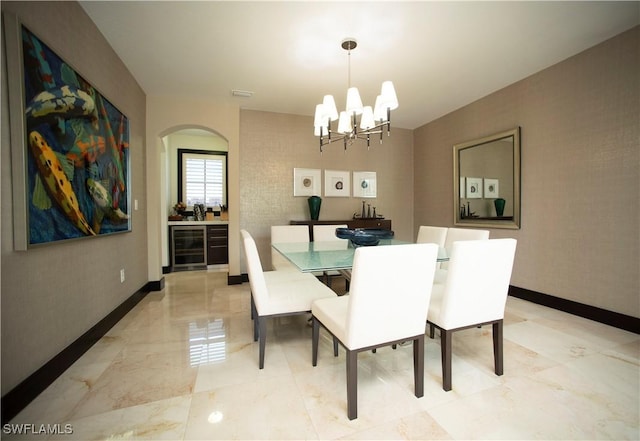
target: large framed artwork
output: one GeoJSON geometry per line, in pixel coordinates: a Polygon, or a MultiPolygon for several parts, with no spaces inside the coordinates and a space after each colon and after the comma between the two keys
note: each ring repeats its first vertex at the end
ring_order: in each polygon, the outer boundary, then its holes
{"type": "Polygon", "coordinates": [[[8,76],[10,95],[11,128],[15,248],[24,249],[32,246],[73,239],[93,237],[131,231],[130,206],[130,184],[129,120],[86,79],[12,15],[5,15],[8,76]]]}

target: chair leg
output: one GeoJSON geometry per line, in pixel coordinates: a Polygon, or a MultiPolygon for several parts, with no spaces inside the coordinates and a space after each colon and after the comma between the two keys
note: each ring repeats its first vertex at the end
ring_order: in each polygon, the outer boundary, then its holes
{"type": "Polygon", "coordinates": [[[443,389],[446,391],[450,391],[452,387],[452,331],[443,329],[440,330],[441,340],[441,357],[443,380],[443,389]]]}
{"type": "Polygon", "coordinates": [[[347,349],[347,358],[346,362],[347,378],[347,398],[348,416],[349,420],[357,419],[357,358],[358,352],[347,349]]]}
{"type": "Polygon", "coordinates": [[[414,378],[415,396],[419,398],[424,396],[424,335],[420,335],[417,339],[413,340],[414,373],[414,378]]]}
{"type": "Polygon", "coordinates": [[[265,350],[266,336],[267,331],[266,330],[266,318],[258,316],[257,318],[259,329],[259,369],[263,369],[264,367],[265,350]]]}
{"type": "Polygon", "coordinates": [[[429,323],[429,335],[431,339],[434,339],[435,333],[435,326],[431,323],[429,323]]]}
{"type": "Polygon", "coordinates": [[[254,300],[253,295],[254,294],[250,293],[251,312],[251,319],[253,320],[255,317],[255,304],[254,300]]]}
{"type": "Polygon", "coordinates": [[[493,328],[492,332],[493,336],[494,361],[495,369],[495,375],[503,375],[504,366],[503,368],[503,320],[500,320],[492,324],[493,328]]]}
{"type": "Polygon", "coordinates": [[[312,366],[316,367],[317,363],[318,350],[319,330],[319,322],[316,318],[312,316],[312,366]]]}
{"type": "Polygon", "coordinates": [[[338,355],[338,340],[334,335],[333,340],[333,345],[334,353],[334,357],[337,357],[338,355]]]}
{"type": "Polygon", "coordinates": [[[258,336],[260,333],[258,328],[258,324],[260,321],[260,315],[259,317],[258,312],[254,307],[253,318],[253,341],[258,341],[258,336]]]}

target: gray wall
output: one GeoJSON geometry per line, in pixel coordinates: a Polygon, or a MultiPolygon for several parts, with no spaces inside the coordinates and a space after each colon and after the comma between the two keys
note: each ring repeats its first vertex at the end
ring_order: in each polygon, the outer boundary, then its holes
{"type": "Polygon", "coordinates": [[[516,231],[492,229],[490,237],[513,237],[519,240],[512,281],[513,285],[640,318],[639,284],[640,212],[640,86],[640,26],[415,130],[414,134],[415,180],[415,224],[452,226],[453,220],[452,145],[513,128],[522,126],[522,228],[516,231]]]}
{"type": "Polygon", "coordinates": [[[142,90],[78,4],[74,2],[2,2],[2,12],[11,11],[17,14],[22,23],[53,49],[130,119],[131,197],[140,201],[139,210],[132,212],[132,232],[110,236],[53,244],[19,252],[13,251],[12,196],[9,115],[5,51],[2,47],[2,73],[1,194],[1,233],[2,395],[10,390],[89,329],[147,282],[147,237],[145,197],[144,139],[145,127],[145,97],[142,90]],[[125,268],[126,280],[120,284],[120,268],[125,268]]]}

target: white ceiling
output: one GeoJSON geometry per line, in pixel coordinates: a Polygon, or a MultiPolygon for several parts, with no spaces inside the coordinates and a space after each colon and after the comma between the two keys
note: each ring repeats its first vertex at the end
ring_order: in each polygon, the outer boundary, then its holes
{"type": "Polygon", "coordinates": [[[392,126],[413,129],[608,39],[640,23],[640,1],[614,2],[452,2],[319,2],[163,1],[80,1],[83,7],[148,95],[171,95],[235,101],[243,108],[311,116],[324,94],[334,94],[338,108],[344,107],[348,82],[348,55],[339,45],[345,37],[356,37],[359,46],[351,54],[351,83],[358,87],[364,103],[372,105],[383,80],[393,80],[401,106],[392,115],[392,126]],[[252,98],[231,97],[232,88],[255,92],[252,98]]]}

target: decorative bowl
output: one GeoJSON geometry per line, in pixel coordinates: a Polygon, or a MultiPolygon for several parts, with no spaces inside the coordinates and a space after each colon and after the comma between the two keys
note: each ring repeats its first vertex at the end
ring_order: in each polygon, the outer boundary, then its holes
{"type": "Polygon", "coordinates": [[[365,246],[373,246],[378,245],[381,239],[390,239],[394,237],[394,231],[383,229],[359,229],[337,228],[335,233],[338,238],[345,239],[349,239],[354,247],[365,246]]]}

